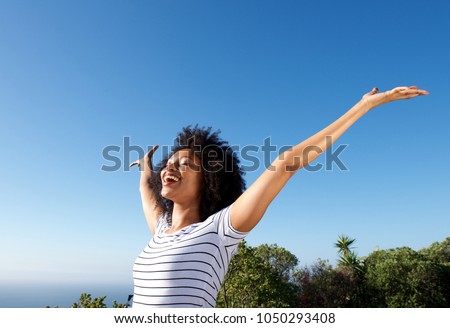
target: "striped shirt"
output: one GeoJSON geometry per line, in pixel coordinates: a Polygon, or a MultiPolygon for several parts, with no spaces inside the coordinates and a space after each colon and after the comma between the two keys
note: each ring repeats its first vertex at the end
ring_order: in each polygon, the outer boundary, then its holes
{"type": "Polygon", "coordinates": [[[174,233],[168,234],[164,233],[170,227],[167,221],[167,215],[161,216],[156,223],[154,236],[136,260],[133,269],[134,287],[133,308],[144,306],[163,307],[214,307],[216,303],[216,298],[232,257],[237,250],[238,245],[247,234],[235,230],[230,223],[230,206],[205,219],[205,221],[187,226],[174,233]]]}

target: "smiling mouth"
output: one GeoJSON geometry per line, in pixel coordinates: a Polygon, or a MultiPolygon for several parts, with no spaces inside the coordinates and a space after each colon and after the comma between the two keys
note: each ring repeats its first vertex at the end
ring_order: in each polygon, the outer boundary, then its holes
{"type": "Polygon", "coordinates": [[[179,177],[172,175],[166,175],[164,178],[164,182],[167,183],[174,183],[179,181],[180,179],[179,177]]]}

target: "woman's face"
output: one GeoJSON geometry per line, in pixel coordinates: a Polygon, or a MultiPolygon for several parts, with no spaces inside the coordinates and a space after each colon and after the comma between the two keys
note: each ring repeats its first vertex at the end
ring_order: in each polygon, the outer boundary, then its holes
{"type": "Polygon", "coordinates": [[[201,161],[199,157],[192,152],[194,151],[185,149],[187,150],[181,150],[172,155],[169,159],[165,168],[161,172],[161,176],[162,186],[161,195],[165,198],[177,203],[187,205],[199,205],[201,200],[203,181],[203,175],[201,171],[201,161]]]}

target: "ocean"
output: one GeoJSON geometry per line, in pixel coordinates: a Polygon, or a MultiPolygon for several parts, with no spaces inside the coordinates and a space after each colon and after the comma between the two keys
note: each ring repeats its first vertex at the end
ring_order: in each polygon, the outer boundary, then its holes
{"type": "Polygon", "coordinates": [[[133,294],[133,286],[129,285],[109,284],[111,285],[87,284],[80,285],[52,284],[30,285],[26,286],[22,284],[15,284],[0,282],[0,308],[45,308],[46,306],[53,307],[67,308],[79,300],[81,294],[86,293],[91,294],[92,299],[96,297],[107,296],[104,302],[107,307],[112,307],[112,303],[115,299],[119,303],[127,303],[128,295],[133,294]]]}

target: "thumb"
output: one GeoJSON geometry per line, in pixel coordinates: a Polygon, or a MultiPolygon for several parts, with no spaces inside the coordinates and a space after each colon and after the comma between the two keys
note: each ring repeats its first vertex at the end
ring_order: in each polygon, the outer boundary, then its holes
{"type": "Polygon", "coordinates": [[[373,95],[377,93],[378,93],[379,89],[376,87],[374,87],[371,91],[366,94],[368,96],[373,95]]]}

